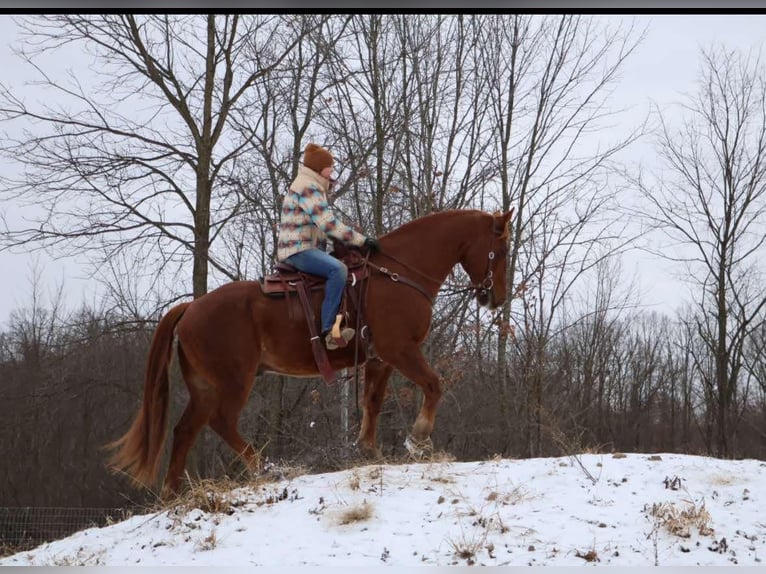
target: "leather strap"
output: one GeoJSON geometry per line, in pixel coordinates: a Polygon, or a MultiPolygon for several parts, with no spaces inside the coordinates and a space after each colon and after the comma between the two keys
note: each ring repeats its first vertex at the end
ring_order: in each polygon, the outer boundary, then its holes
{"type": "Polygon", "coordinates": [[[287,283],[282,275],[280,275],[279,278],[283,291],[284,291],[287,308],[288,314],[288,320],[292,321],[294,317],[293,305],[292,303],[293,301],[289,294],[287,283]]]}
{"type": "Polygon", "coordinates": [[[336,379],[336,375],[329,362],[325,348],[317,333],[315,316],[309,299],[305,283],[302,279],[296,286],[299,297],[303,306],[308,324],[311,339],[310,340],[315,361],[326,383],[330,385],[334,383],[336,379]]]}
{"type": "Polygon", "coordinates": [[[434,302],[432,296],[418,283],[410,279],[395,272],[392,272],[387,268],[379,266],[368,261],[367,264],[374,269],[388,276],[393,281],[405,284],[417,290],[427,298],[430,302],[434,302]]]}

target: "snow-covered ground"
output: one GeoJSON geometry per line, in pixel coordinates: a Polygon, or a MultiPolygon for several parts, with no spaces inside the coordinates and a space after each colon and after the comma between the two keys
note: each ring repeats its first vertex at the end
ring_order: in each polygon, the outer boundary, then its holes
{"type": "Polygon", "coordinates": [[[498,459],[480,462],[450,462],[363,466],[341,472],[301,476],[215,494],[221,513],[179,508],[135,517],[112,526],[84,530],[67,538],[0,560],[0,566],[30,565],[41,566],[88,565],[344,566],[495,565],[534,566],[608,565],[636,566],[761,565],[766,556],[766,462],[754,460],[732,461],[676,454],[649,455],[628,453],[522,460],[498,459]]]}

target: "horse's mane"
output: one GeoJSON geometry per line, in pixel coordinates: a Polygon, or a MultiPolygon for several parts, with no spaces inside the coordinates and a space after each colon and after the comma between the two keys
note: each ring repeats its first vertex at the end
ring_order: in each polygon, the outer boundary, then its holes
{"type": "Polygon", "coordinates": [[[414,227],[419,227],[424,224],[433,225],[437,225],[441,222],[459,217],[465,217],[469,215],[480,215],[486,213],[479,210],[471,209],[454,209],[437,212],[435,212],[419,217],[404,224],[383,235],[383,237],[396,237],[401,234],[406,234],[414,227]]]}

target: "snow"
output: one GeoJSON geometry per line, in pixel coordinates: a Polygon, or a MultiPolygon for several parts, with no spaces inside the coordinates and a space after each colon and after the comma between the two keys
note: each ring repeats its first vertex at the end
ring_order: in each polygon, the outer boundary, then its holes
{"type": "Polygon", "coordinates": [[[337,472],[302,476],[240,487],[223,493],[225,511],[217,513],[179,507],[133,518],[107,527],[84,530],[69,537],[0,560],[0,566],[132,565],[171,566],[448,566],[484,565],[499,566],[694,566],[759,565],[766,556],[766,517],[760,512],[766,500],[766,463],[755,460],[736,461],[677,454],[617,453],[520,460],[500,459],[472,462],[438,462],[368,465],[337,472]],[[672,533],[667,517],[686,513],[672,533]]]}

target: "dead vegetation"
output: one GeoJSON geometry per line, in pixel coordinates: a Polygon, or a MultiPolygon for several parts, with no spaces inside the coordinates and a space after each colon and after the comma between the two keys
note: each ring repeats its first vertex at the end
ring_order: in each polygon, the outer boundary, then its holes
{"type": "Polygon", "coordinates": [[[373,517],[373,506],[365,500],[361,504],[357,504],[344,509],[336,516],[337,523],[342,526],[360,522],[364,522],[373,517]]]}
{"type": "Polygon", "coordinates": [[[490,491],[486,498],[486,502],[495,502],[502,505],[514,505],[523,502],[532,498],[532,497],[526,489],[520,485],[516,485],[510,490],[502,493],[497,490],[490,491]]]}
{"type": "Polygon", "coordinates": [[[654,529],[647,535],[648,539],[658,530],[663,529],[673,535],[683,538],[689,538],[693,530],[702,536],[712,535],[714,531],[710,524],[711,517],[705,506],[704,501],[699,505],[690,500],[684,500],[681,507],[672,502],[654,503],[651,507],[645,506],[644,511],[652,522],[654,529]]]}
{"type": "Polygon", "coordinates": [[[458,537],[448,539],[447,541],[456,557],[465,560],[470,565],[475,564],[475,559],[480,550],[485,546],[488,534],[488,528],[472,528],[468,533],[463,529],[461,524],[461,531],[458,537]]]}
{"type": "Polygon", "coordinates": [[[217,547],[218,541],[216,532],[212,531],[210,534],[197,543],[197,550],[202,551],[209,551],[213,550],[217,547]]]}
{"type": "Polygon", "coordinates": [[[241,485],[227,479],[203,479],[189,481],[188,488],[177,496],[162,503],[162,510],[170,510],[184,514],[197,509],[210,514],[230,513],[237,502],[232,492],[241,485]]]}
{"type": "Polygon", "coordinates": [[[587,562],[596,562],[600,561],[596,550],[593,548],[585,552],[576,551],[576,557],[581,558],[587,562]]]}
{"type": "MultiPolygon", "coordinates": [[[[250,499],[242,489],[249,489],[255,492],[279,481],[291,480],[309,473],[308,468],[303,466],[271,465],[263,473],[244,480],[235,480],[228,477],[217,479],[194,479],[188,476],[186,489],[174,497],[161,499],[152,507],[146,508],[150,512],[172,511],[179,514],[186,514],[196,509],[209,514],[233,514],[235,509],[243,505],[250,499]]],[[[273,504],[296,496],[295,492],[291,494],[285,489],[266,494],[254,503],[258,506],[266,504],[273,504]]]]}

